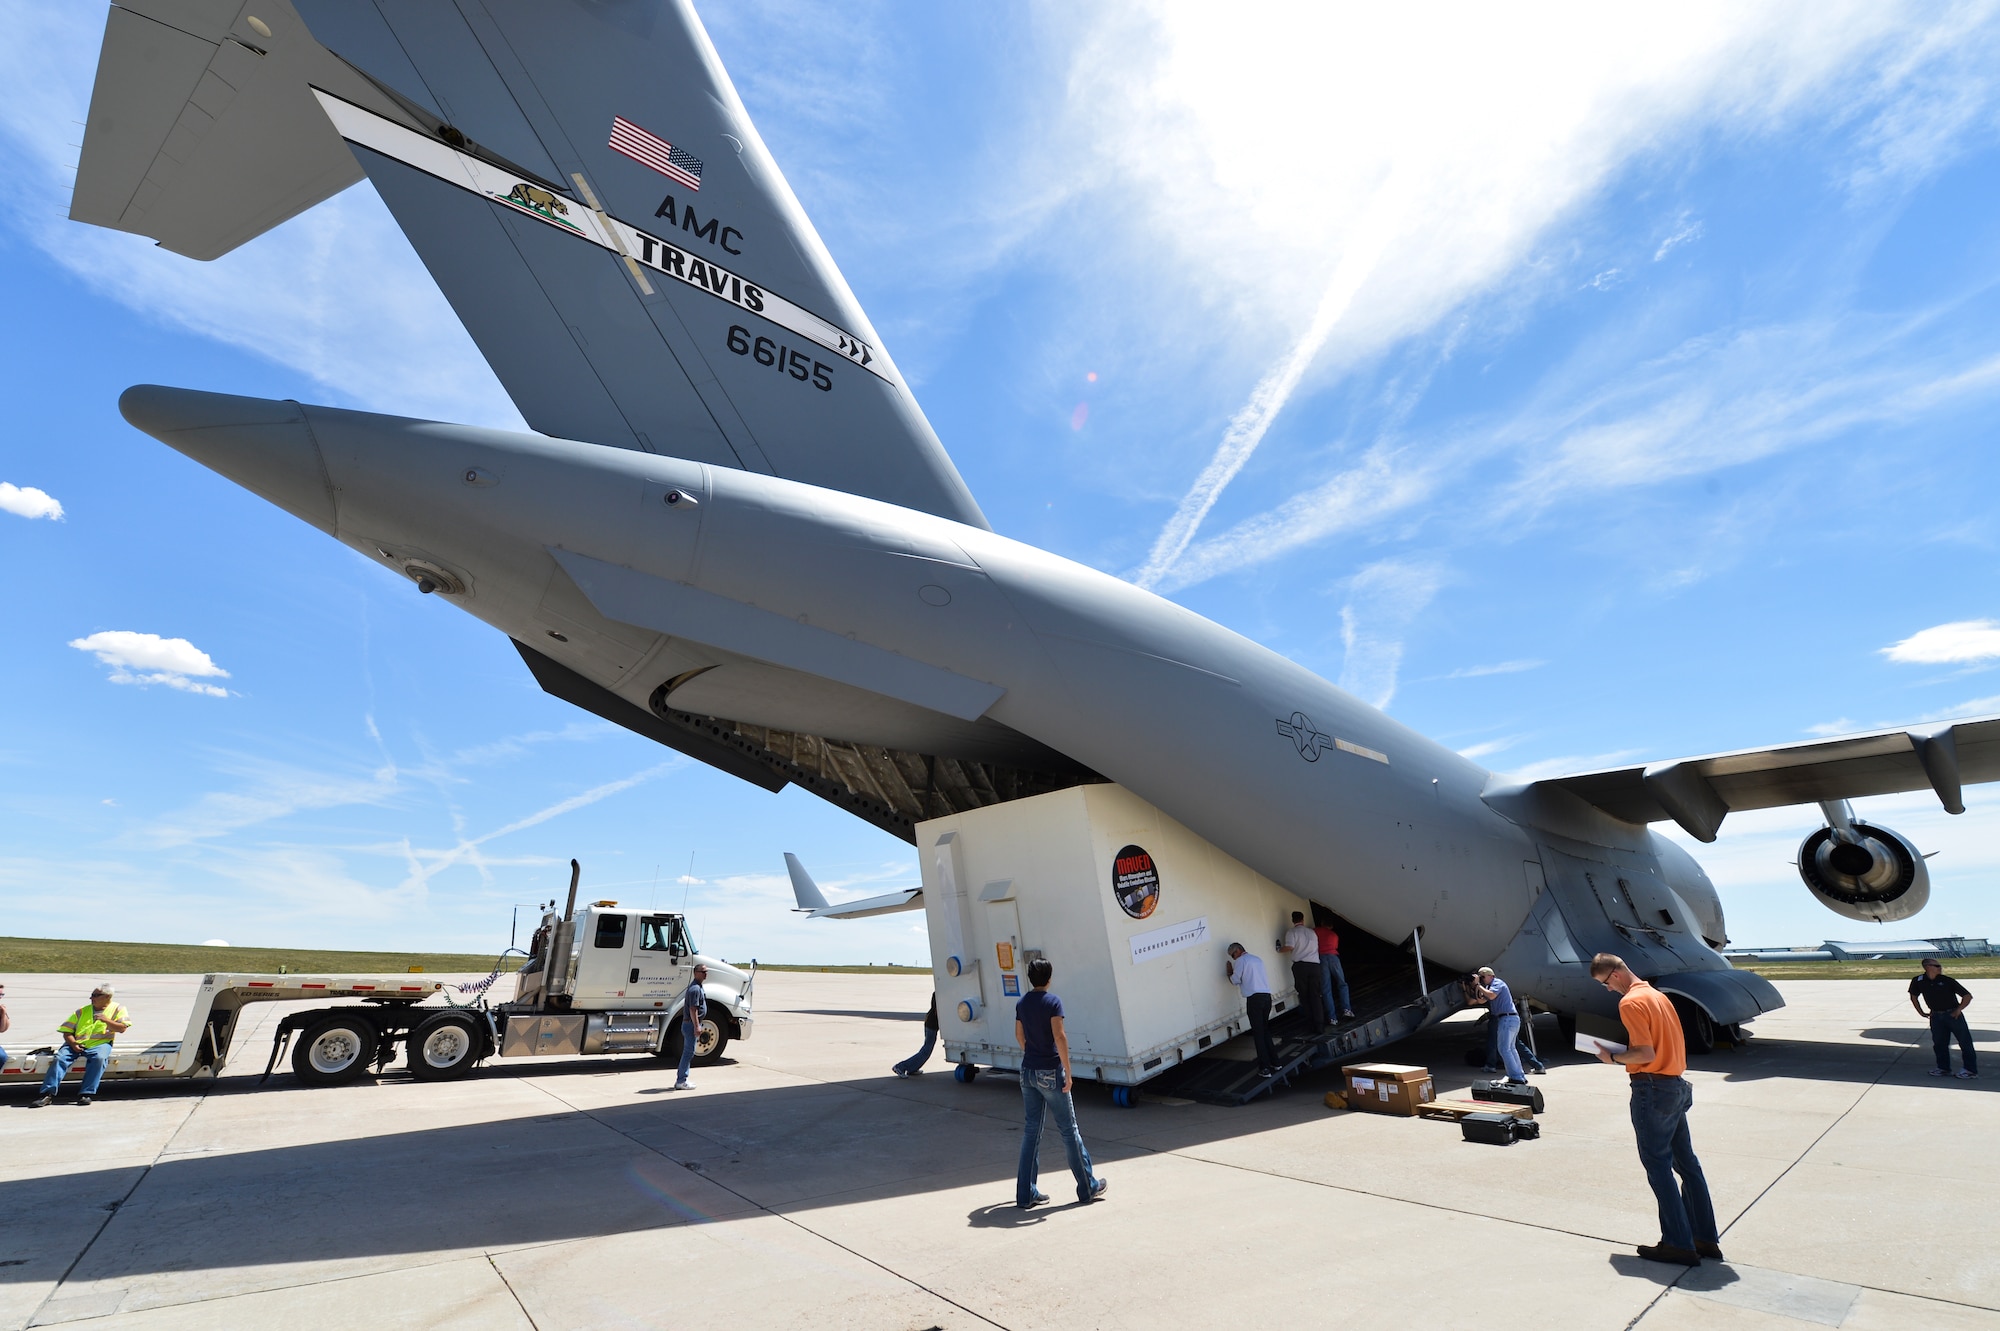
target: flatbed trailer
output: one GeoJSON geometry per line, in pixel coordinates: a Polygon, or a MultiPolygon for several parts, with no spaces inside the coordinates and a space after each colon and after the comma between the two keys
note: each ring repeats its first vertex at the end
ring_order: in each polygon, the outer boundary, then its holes
{"type": "MultiPolygon", "coordinates": [[[[750,1038],[755,962],[749,972],[694,952],[680,914],[620,909],[612,900],[575,910],[576,870],[573,863],[570,903],[559,916],[550,902],[521,971],[504,976],[499,966],[481,982],[457,986],[415,976],[214,973],[204,976],[182,1039],[130,1050],[113,1047],[105,1078],[120,1080],[208,1079],[219,1075],[229,1059],[244,1008],[262,1002],[358,1001],[288,1012],[278,1024],[265,1070],[266,1079],[289,1048],[292,1072],[309,1085],[335,1085],[387,1067],[401,1052],[412,1075],[425,1081],[461,1078],[488,1057],[639,1055],[679,1058],[683,1036],[677,1016],[696,967],[706,968],[707,1013],[695,1038],[695,1060],[714,1063],[731,1041],[750,1038]],[[507,978],[516,986],[512,999],[489,1004],[487,990],[507,978]],[[469,998],[455,1002],[453,989],[469,998]]],[[[10,1056],[0,1072],[0,1087],[41,1081],[56,1058],[53,1045],[10,1056]]],[[[69,1076],[84,1076],[80,1060],[69,1076]]]]}
{"type": "MultiPolygon", "coordinates": [[[[182,1039],[131,1049],[113,1048],[105,1076],[122,1080],[210,1078],[220,1074],[228,1059],[243,1009],[252,1004],[277,1001],[320,1001],[339,998],[361,999],[379,1006],[361,1011],[390,1018],[381,1025],[407,1027],[409,1010],[444,990],[444,982],[401,977],[215,973],[204,976],[182,1039]]],[[[51,1046],[8,1058],[0,1079],[41,1080],[54,1060],[55,1048],[51,1046]]],[[[80,1079],[83,1067],[79,1061],[70,1074],[80,1079]]]]}

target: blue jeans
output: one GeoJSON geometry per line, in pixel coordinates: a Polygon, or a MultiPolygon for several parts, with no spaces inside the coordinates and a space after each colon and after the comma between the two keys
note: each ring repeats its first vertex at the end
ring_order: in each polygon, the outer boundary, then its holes
{"type": "Polygon", "coordinates": [[[1967,1019],[1962,1013],[1952,1014],[1933,1014],[1930,1018],[1930,1028],[1936,1065],[1942,1072],[1950,1072],[1950,1048],[1953,1038],[1957,1040],[1964,1070],[1969,1073],[1977,1073],[1977,1060],[1975,1048],[1967,1019]]]}
{"type": "Polygon", "coordinates": [[[1517,1046],[1520,1040],[1521,1019],[1518,1013],[1499,1014],[1494,1018],[1495,1038],[1502,1064],[1510,1081],[1526,1081],[1517,1046]]]}
{"type": "MultiPolygon", "coordinates": [[[[1487,1025],[1487,1045],[1485,1063],[1486,1070],[1492,1071],[1500,1060],[1499,1047],[1499,1019],[1489,1014],[1487,1025]]],[[[1518,1026],[1519,1018],[1516,1014],[1517,1027],[1514,1043],[1514,1050],[1517,1061],[1525,1057],[1528,1066],[1538,1073],[1546,1072],[1546,1066],[1535,1054],[1532,1048],[1521,1034],[1518,1026]]]]}
{"type": "Polygon", "coordinates": [[[683,1022],[681,1028],[683,1038],[677,1076],[677,1084],[686,1084],[689,1080],[691,1064],[699,1037],[699,1028],[683,1022]]]}
{"type": "Polygon", "coordinates": [[[894,1065],[897,1072],[913,1073],[921,1069],[928,1060],[934,1049],[939,1035],[938,1028],[926,1027],[923,1045],[916,1054],[894,1065]]]}
{"type": "Polygon", "coordinates": [[[1039,1148],[1045,1109],[1054,1116],[1056,1126],[1063,1139],[1080,1202],[1091,1197],[1095,1184],[1091,1163],[1077,1126],[1071,1095],[1063,1089],[1064,1073],[1060,1067],[1053,1069],[1023,1070],[1020,1075],[1025,1118],[1017,1178],[1017,1205],[1026,1206],[1035,1198],[1039,1167],[1039,1148]]]}
{"type": "Polygon", "coordinates": [[[1638,1151],[1658,1207],[1662,1243],[1691,1251],[1697,1242],[1717,1243],[1717,1225],[1705,1176],[1692,1149],[1686,1115],[1692,1102],[1692,1088],[1685,1080],[1631,1076],[1630,1114],[1637,1139],[1638,1151]]]}
{"type": "Polygon", "coordinates": [[[1338,955],[1323,955],[1321,961],[1323,976],[1323,991],[1329,1019],[1337,1019],[1338,1015],[1351,1009],[1350,993],[1341,962],[1338,955]]]}
{"type": "Polygon", "coordinates": [[[79,1058],[85,1061],[85,1071],[80,1094],[94,1097],[105,1073],[112,1050],[111,1045],[97,1045],[80,1052],[66,1044],[56,1051],[53,1064],[42,1082],[41,1094],[54,1095],[63,1079],[79,1058]]]}

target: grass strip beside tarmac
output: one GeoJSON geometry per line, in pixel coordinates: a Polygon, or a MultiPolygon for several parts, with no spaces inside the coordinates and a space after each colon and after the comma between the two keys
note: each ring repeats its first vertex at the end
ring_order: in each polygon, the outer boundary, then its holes
{"type": "MultiPolygon", "coordinates": [[[[141,974],[284,973],[302,974],[407,973],[413,968],[444,974],[485,973],[495,964],[494,954],[362,952],[293,948],[232,947],[7,937],[0,937],[0,974],[73,973],[109,975],[141,974]]],[[[759,969],[836,974],[929,974],[926,966],[765,964],[759,969]]],[[[516,970],[526,959],[518,956],[506,958],[506,971],[516,970]]],[[[747,970],[749,961],[731,963],[747,970]]]]}
{"type": "MultiPolygon", "coordinates": [[[[448,974],[485,973],[495,965],[495,954],[363,952],[292,948],[233,947],[8,937],[0,937],[0,973],[170,974],[245,973],[407,973],[413,968],[448,974]]],[[[509,956],[506,969],[517,969],[525,958],[509,956]]]]}
{"type": "MultiPolygon", "coordinates": [[[[1736,969],[1753,971],[1770,980],[1819,980],[1910,979],[1921,973],[1918,959],[1891,959],[1856,961],[1753,961],[1731,958],[1732,964],[1736,969]]],[[[2000,956],[1943,958],[1944,973],[1963,979],[2000,978],[2000,956]]]]}

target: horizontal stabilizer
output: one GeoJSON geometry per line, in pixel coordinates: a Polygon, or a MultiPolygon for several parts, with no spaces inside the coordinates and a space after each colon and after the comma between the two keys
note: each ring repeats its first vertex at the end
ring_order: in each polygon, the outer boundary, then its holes
{"type": "Polygon", "coordinates": [[[314,41],[287,0],[259,0],[252,16],[237,5],[185,0],[127,0],[109,10],[71,206],[71,219],[147,236],[168,250],[199,260],[214,259],[361,180],[364,173],[313,97],[309,85],[317,85],[385,115],[399,114],[393,101],[314,41]]]}
{"type": "Polygon", "coordinates": [[[839,904],[811,912],[808,918],[853,919],[923,909],[922,888],[911,888],[877,896],[839,904]]]}
{"type": "Polygon", "coordinates": [[[1489,803],[1537,791],[1562,790],[1625,822],[1640,824],[1671,820],[1702,842],[1713,842],[1727,812],[1843,800],[1931,788],[1949,813],[1963,812],[1963,785],[2000,780],[2000,716],[1986,716],[1663,762],[1634,765],[1552,778],[1489,793],[1489,803]]]}

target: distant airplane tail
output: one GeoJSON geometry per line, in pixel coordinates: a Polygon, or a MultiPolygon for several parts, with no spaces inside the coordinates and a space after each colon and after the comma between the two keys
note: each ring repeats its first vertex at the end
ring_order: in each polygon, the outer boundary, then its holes
{"type": "Polygon", "coordinates": [[[798,906],[794,910],[814,919],[851,919],[923,909],[922,888],[899,889],[883,895],[846,902],[836,905],[830,904],[795,854],[786,851],[784,856],[798,906]]]}
{"type": "Polygon", "coordinates": [[[260,0],[254,16],[200,0],[128,0],[110,11],[72,205],[74,219],[141,233],[193,258],[214,258],[367,175],[530,426],[541,433],[780,476],[985,526],[986,521],[753,126],[688,0],[483,0],[479,4],[377,5],[328,0],[260,0]]]}
{"type": "Polygon", "coordinates": [[[796,855],[787,851],[784,856],[797,903],[796,910],[800,912],[823,911],[829,909],[829,904],[796,855]]]}

